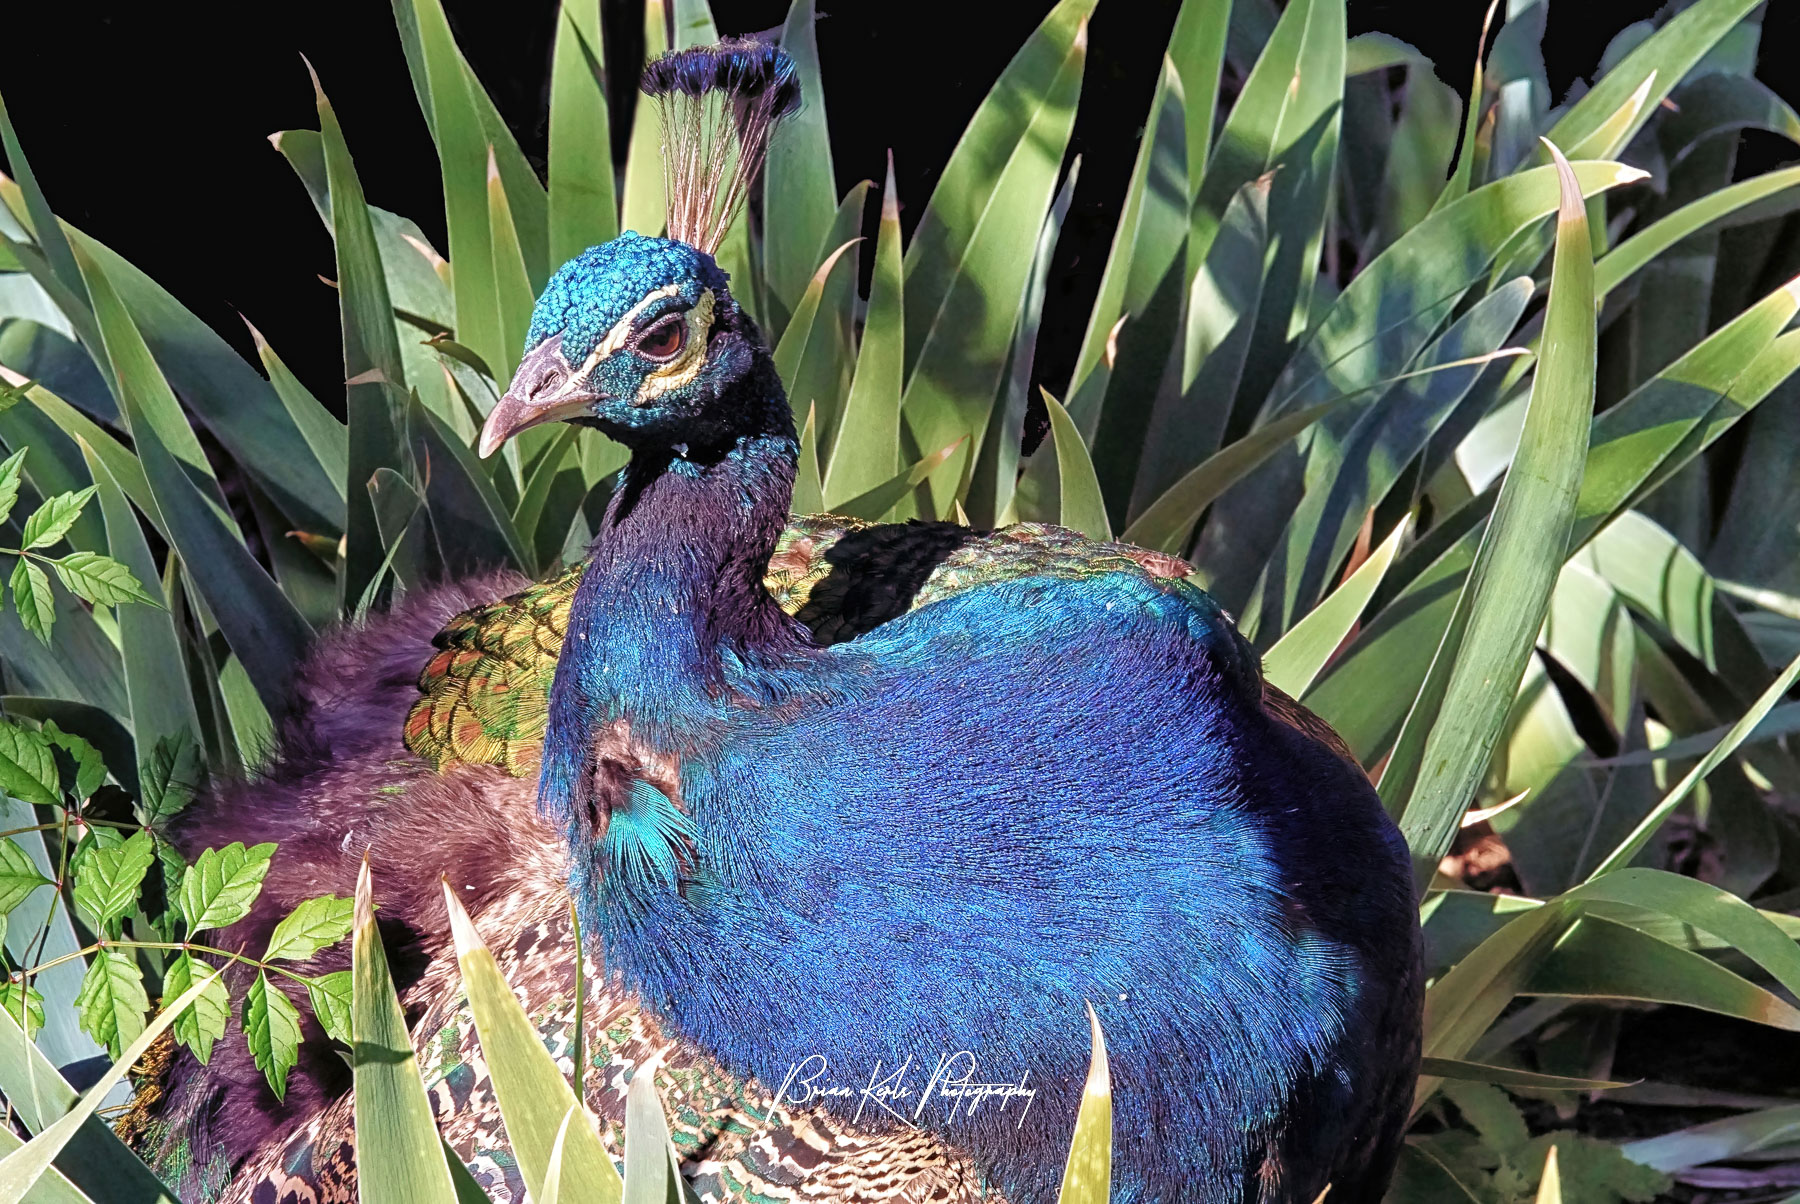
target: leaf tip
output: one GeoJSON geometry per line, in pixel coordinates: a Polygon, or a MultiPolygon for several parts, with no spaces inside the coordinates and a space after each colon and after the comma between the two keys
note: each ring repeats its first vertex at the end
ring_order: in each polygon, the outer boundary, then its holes
{"type": "Polygon", "coordinates": [[[373,924],[372,877],[368,855],[365,851],[359,870],[354,899],[354,924],[356,929],[360,934],[368,926],[373,924]]]}
{"type": "Polygon", "coordinates": [[[441,880],[452,932],[454,946],[459,959],[485,947],[466,910],[457,897],[448,879],[441,880]]]}
{"type": "Polygon", "coordinates": [[[1581,186],[1569,162],[1560,149],[1547,137],[1539,138],[1553,159],[1560,187],[1559,224],[1578,222],[1586,223],[1586,212],[1581,186]]]}
{"type": "MultiPolygon", "coordinates": [[[[306,68],[314,91],[316,107],[322,111],[328,110],[330,106],[322,87],[318,74],[306,55],[301,54],[302,61],[306,68]]],[[[278,135],[271,135],[271,139],[279,149],[278,135]]]]}
{"type": "Polygon", "coordinates": [[[1096,1013],[1090,1002],[1086,1005],[1089,1022],[1092,1054],[1089,1074],[1083,1092],[1088,1096],[1110,1096],[1110,1074],[1103,1033],[1096,1013]]]}

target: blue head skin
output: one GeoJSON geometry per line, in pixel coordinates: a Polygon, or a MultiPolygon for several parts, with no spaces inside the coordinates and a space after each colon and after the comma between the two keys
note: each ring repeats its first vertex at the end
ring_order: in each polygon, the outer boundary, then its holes
{"type": "Polygon", "coordinates": [[[768,359],[758,333],[728,292],[728,278],[711,256],[683,242],[627,232],[610,242],[587,250],[558,269],[535,306],[523,360],[507,392],[484,425],[479,451],[486,457],[517,432],[546,422],[571,421],[596,427],[637,451],[650,447],[722,447],[766,417],[755,407],[720,406],[719,399],[768,359]]]}

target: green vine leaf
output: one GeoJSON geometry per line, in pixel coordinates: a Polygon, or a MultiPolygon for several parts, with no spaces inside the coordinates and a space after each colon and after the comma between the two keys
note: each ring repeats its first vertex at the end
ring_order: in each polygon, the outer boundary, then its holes
{"type": "Polygon", "coordinates": [[[149,1004],[138,966],[129,954],[108,948],[101,950],[90,965],[76,999],[80,1028],[109,1051],[116,1060],[125,1047],[144,1031],[149,1004]]]}
{"type": "MultiPolygon", "coordinates": [[[[208,1063],[214,1043],[224,1034],[230,1014],[230,1000],[222,977],[214,977],[189,1008],[175,1019],[172,1031],[177,1041],[192,1050],[202,1064],[208,1063]]],[[[164,978],[164,999],[175,1000],[194,984],[197,969],[202,975],[208,969],[197,964],[189,953],[183,952],[169,966],[164,978]]]]}
{"type": "Polygon", "coordinates": [[[75,763],[76,771],[75,791],[78,799],[87,800],[104,783],[107,772],[102,756],[92,744],[81,736],[65,732],[52,720],[44,720],[40,731],[51,745],[66,752],[75,763]]]}
{"type": "Polygon", "coordinates": [[[352,926],[353,900],[332,895],[327,895],[303,901],[275,927],[263,960],[304,960],[348,935],[352,926]]]}
{"type": "Polygon", "coordinates": [[[0,1005],[25,1031],[28,1038],[34,1038],[44,1025],[45,1015],[43,997],[36,989],[23,982],[8,980],[0,983],[0,1005]]]}
{"type": "Polygon", "coordinates": [[[345,970],[321,976],[308,982],[309,999],[316,1017],[329,1037],[347,1044],[352,1042],[352,972],[345,970]]]}
{"type": "Polygon", "coordinates": [[[0,789],[20,800],[46,806],[60,806],[59,777],[49,742],[41,732],[0,721],[0,789]]]}
{"type": "Polygon", "coordinates": [[[300,1037],[299,1013],[283,991],[270,986],[265,976],[259,973],[246,995],[242,1020],[247,1043],[258,1068],[263,1071],[278,1099],[284,1099],[288,1073],[297,1062],[300,1037]]]}
{"type": "Polygon", "coordinates": [[[263,843],[248,849],[239,841],[222,848],[205,850],[183,876],[181,888],[181,908],[191,934],[206,929],[228,926],[248,915],[254,901],[260,892],[276,847],[275,843],[263,843]]]}
{"type": "Polygon", "coordinates": [[[54,622],[54,600],[51,594],[48,577],[38,565],[28,558],[20,557],[11,576],[10,582],[15,604],[24,627],[41,641],[48,645],[50,632],[54,622]]]}
{"type": "Polygon", "coordinates": [[[4,522],[16,504],[19,493],[22,476],[22,462],[28,448],[21,448],[0,464],[0,522],[4,522]]]}
{"type": "Polygon", "coordinates": [[[131,602],[160,606],[125,565],[110,557],[91,551],[77,551],[52,562],[59,579],[70,592],[93,604],[108,606],[131,602]]]}
{"type": "Polygon", "coordinates": [[[188,867],[184,857],[166,840],[156,836],[154,840],[157,853],[157,874],[161,889],[160,906],[154,897],[143,900],[149,909],[147,913],[153,927],[164,940],[175,940],[182,920],[181,903],[181,885],[188,867]]]}
{"type": "Polygon", "coordinates": [[[51,884],[51,880],[43,876],[27,853],[11,840],[0,840],[0,919],[17,907],[34,890],[41,886],[51,884]]]}
{"type": "Polygon", "coordinates": [[[158,739],[150,757],[140,768],[141,797],[138,818],[148,827],[160,831],[169,820],[186,808],[195,796],[202,777],[201,760],[198,747],[186,731],[158,739]]]}
{"type": "Polygon", "coordinates": [[[21,537],[21,548],[27,550],[48,547],[60,541],[79,518],[88,501],[94,496],[97,487],[90,486],[82,490],[53,496],[37,508],[24,524],[21,537]]]}
{"type": "Polygon", "coordinates": [[[135,907],[139,887],[156,856],[150,834],[140,830],[123,843],[113,847],[96,847],[83,859],[73,892],[75,903],[96,929],[109,929],[135,907]]]}

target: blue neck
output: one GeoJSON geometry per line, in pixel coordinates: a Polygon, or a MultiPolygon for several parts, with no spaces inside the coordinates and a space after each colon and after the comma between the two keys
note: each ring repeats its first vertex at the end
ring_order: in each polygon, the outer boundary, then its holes
{"type": "Polygon", "coordinates": [[[569,626],[553,684],[540,780],[540,809],[567,824],[592,824],[597,740],[615,721],[628,720],[631,745],[666,752],[702,747],[722,715],[723,704],[747,675],[733,669],[804,654],[805,640],[761,584],[787,516],[798,452],[789,408],[766,352],[759,351],[753,368],[719,407],[737,416],[737,430],[710,448],[639,444],[608,506],[569,615],[569,626]]]}

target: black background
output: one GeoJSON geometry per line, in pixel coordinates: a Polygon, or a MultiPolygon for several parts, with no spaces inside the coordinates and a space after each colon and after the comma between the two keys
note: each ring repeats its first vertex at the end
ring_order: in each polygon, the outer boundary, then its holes
{"type": "MultiPolygon", "coordinates": [[[[330,243],[295,177],[265,139],[274,130],[318,125],[301,54],[313,62],[339,116],[370,201],[415,219],[441,249],[445,244],[437,165],[409,80],[389,5],[380,0],[270,5],[62,3],[9,3],[0,21],[0,87],[32,164],[56,211],[132,260],[250,355],[239,312],[252,320],[327,405],[342,397],[335,295],[316,277],[335,274],[330,243]]],[[[885,149],[894,150],[903,220],[910,228],[964,125],[991,83],[1049,6],[1051,0],[822,0],[818,35],[839,193],[863,178],[881,179],[885,149]]],[[[1091,25],[1088,64],[1072,149],[1084,156],[1075,205],[1064,231],[1044,322],[1071,354],[1098,280],[1178,0],[1103,0],[1091,25]]],[[[445,0],[459,42],[526,152],[542,166],[554,0],[445,0]]],[[[1479,0],[1349,0],[1350,32],[1380,29],[1412,43],[1433,59],[1444,82],[1466,92],[1485,4],[1479,0]]],[[[1545,50],[1554,94],[1593,71],[1608,40],[1627,23],[1656,14],[1661,0],[1588,0],[1551,4],[1545,50]]],[[[1781,0],[1764,17],[1760,76],[1793,102],[1800,102],[1800,3],[1781,0]]],[[[746,34],[780,25],[786,0],[713,0],[720,30],[746,34]]],[[[641,5],[605,0],[608,57],[616,66],[637,61],[641,5]]],[[[1785,142],[1754,136],[1739,172],[1762,170],[1794,153],[1785,142]]],[[[1052,353],[1039,375],[1057,385],[1069,368],[1052,353]]],[[[615,137],[621,147],[626,116],[614,111],[615,137]]]]}

